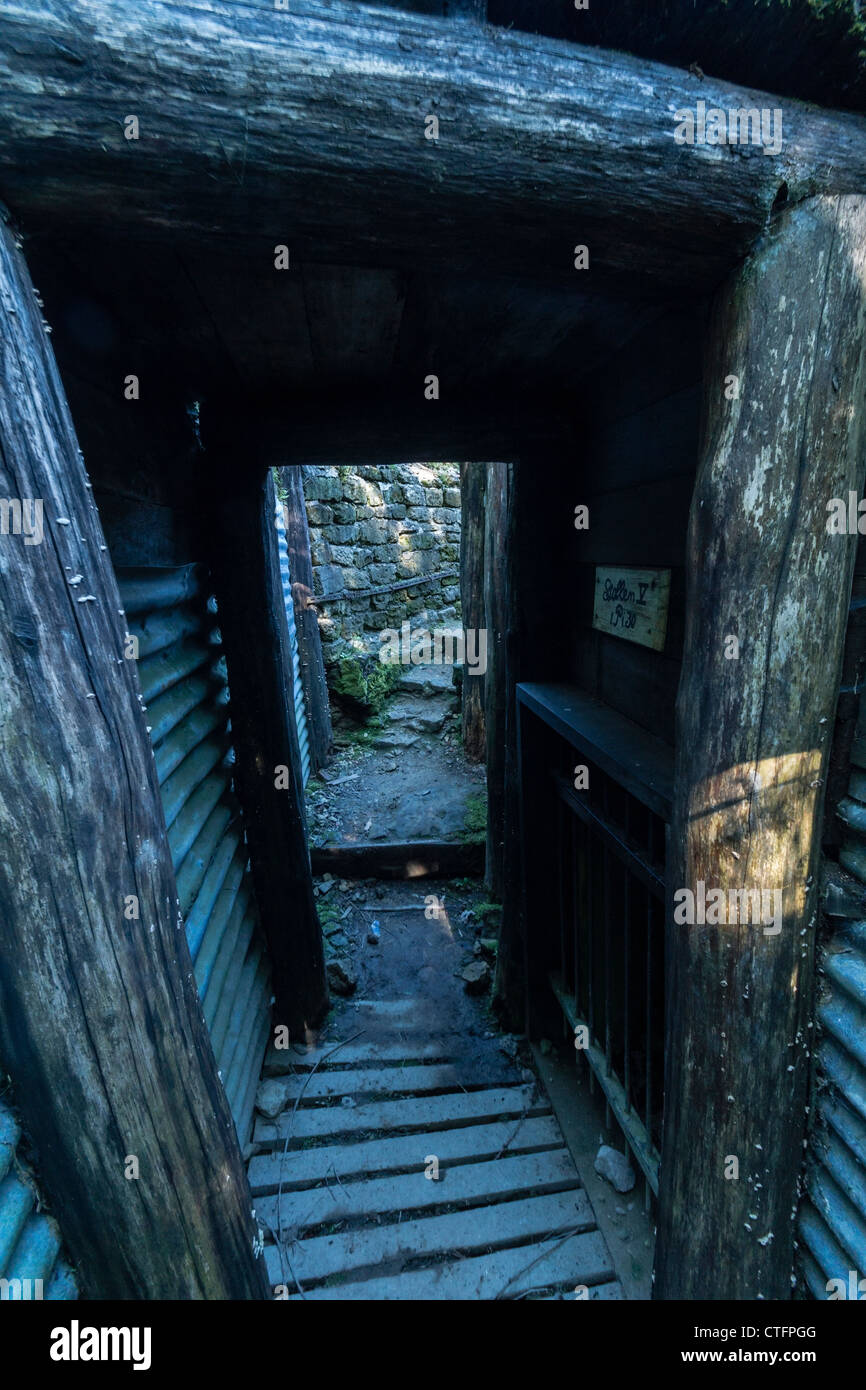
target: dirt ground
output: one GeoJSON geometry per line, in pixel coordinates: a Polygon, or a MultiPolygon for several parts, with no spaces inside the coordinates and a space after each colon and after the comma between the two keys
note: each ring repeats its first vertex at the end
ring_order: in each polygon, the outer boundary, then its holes
{"type": "Polygon", "coordinates": [[[335,742],[337,751],[327,769],[307,785],[307,803],[311,846],[315,848],[338,844],[430,841],[460,841],[478,832],[485,820],[486,780],[484,765],[468,765],[463,755],[455,695],[452,688],[449,669],[421,667],[407,671],[399,690],[377,718],[363,727],[338,726],[335,742]]]}
{"type": "MultiPolygon", "coordinates": [[[[460,1054],[475,1075],[481,1058],[486,1058],[491,1068],[491,1080],[501,1078],[503,1059],[517,1057],[517,1041],[503,1038],[491,1009],[489,985],[495,960],[497,912],[487,901],[481,880],[442,881],[429,879],[400,882],[357,881],[317,879],[316,886],[329,966],[338,966],[355,986],[350,998],[335,996],[332,1020],[336,1031],[345,1036],[344,1014],[360,1015],[358,1001],[412,1001],[412,1027],[435,1036],[454,1035],[466,1040],[460,1054]],[[487,986],[480,995],[468,994],[462,972],[469,967],[486,965],[489,973],[481,979],[487,986]],[[367,941],[370,929],[377,920],[381,928],[377,946],[367,941]]],[[[371,1015],[357,1020],[367,1042],[376,1042],[382,1022],[371,1015]]]]}

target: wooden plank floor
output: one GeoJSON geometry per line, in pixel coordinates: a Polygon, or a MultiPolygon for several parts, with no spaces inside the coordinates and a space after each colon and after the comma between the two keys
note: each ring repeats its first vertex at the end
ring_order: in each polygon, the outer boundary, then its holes
{"type": "Polygon", "coordinates": [[[341,1016],[344,1046],[339,1035],[313,1052],[269,1053],[258,1101],[269,1115],[257,1114],[249,1172],[257,1218],[266,1233],[266,1259],[271,1283],[298,1299],[401,1300],[559,1298],[622,1299],[608,1249],[545,1093],[503,1055],[481,1062],[458,1036],[433,1037],[413,1026],[412,1000],[358,1002],[353,1018],[376,1021],[375,1041],[354,1041],[351,1016],[341,1016]]]}

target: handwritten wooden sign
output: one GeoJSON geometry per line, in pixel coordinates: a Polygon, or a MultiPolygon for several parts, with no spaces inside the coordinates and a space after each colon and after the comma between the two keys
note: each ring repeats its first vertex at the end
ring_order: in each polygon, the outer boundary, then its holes
{"type": "Polygon", "coordinates": [[[670,569],[637,569],[613,567],[596,567],[596,577],[593,628],[648,647],[656,651],[662,651],[666,641],[671,575],[670,569]]]}

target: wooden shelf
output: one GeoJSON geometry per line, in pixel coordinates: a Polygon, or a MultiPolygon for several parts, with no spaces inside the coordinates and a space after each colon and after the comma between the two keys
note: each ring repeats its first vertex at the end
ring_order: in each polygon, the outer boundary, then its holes
{"type": "Polygon", "coordinates": [[[598,700],[573,686],[553,683],[525,683],[517,686],[518,703],[534,714],[578,751],[582,753],[668,824],[671,820],[674,776],[674,754],[670,746],[598,700]]]}

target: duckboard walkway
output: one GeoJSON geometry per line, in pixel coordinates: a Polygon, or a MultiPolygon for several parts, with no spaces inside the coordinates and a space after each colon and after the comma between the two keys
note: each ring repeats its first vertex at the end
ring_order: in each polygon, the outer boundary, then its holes
{"type": "Polygon", "coordinates": [[[257,1219],[266,1233],[265,1254],[271,1285],[285,1287],[288,1298],[359,1300],[623,1299],[611,1256],[541,1082],[496,1047],[467,1049],[465,1035],[435,1035],[425,1025],[416,999],[360,1001],[341,1012],[336,1037],[312,1050],[269,1051],[259,1095],[249,1172],[257,1219]]]}

